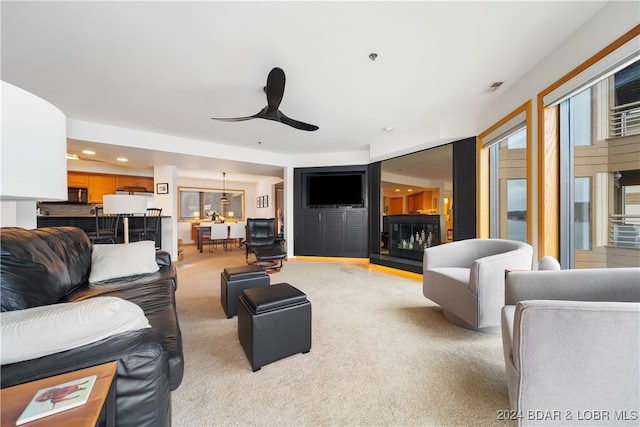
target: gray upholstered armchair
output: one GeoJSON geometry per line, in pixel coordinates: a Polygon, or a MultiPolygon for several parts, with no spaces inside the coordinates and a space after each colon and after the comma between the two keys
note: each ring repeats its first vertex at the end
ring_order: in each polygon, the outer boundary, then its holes
{"type": "Polygon", "coordinates": [[[423,295],[442,307],[445,318],[453,323],[466,328],[484,332],[499,333],[501,310],[504,305],[504,284],[505,270],[531,270],[534,249],[526,243],[517,241],[498,239],[470,239],[436,246],[425,249],[423,260],[423,295]]]}
{"type": "Polygon", "coordinates": [[[512,413],[519,416],[519,425],[638,425],[640,414],[640,268],[602,268],[573,270],[510,272],[506,275],[505,304],[502,313],[502,335],[509,396],[512,413]]]}

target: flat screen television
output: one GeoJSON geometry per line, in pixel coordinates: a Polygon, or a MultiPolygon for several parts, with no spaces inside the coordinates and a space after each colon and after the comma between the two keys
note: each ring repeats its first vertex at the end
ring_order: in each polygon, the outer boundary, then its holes
{"type": "Polygon", "coordinates": [[[363,207],[364,201],[364,174],[354,173],[334,173],[328,174],[307,175],[306,180],[307,200],[307,207],[329,207],[338,206],[363,207]]]}

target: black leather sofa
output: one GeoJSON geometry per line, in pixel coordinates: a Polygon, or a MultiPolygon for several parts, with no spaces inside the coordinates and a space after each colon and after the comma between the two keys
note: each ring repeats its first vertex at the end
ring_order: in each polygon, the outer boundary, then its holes
{"type": "Polygon", "coordinates": [[[116,360],[118,364],[116,383],[116,425],[121,426],[167,426],[171,424],[171,392],[181,384],[183,373],[183,353],[175,300],[175,291],[177,287],[177,274],[167,252],[156,252],[157,272],[120,278],[89,284],[88,279],[91,267],[92,244],[82,229],[74,227],[53,227],[30,230],[12,227],[0,229],[1,262],[0,267],[2,312],[50,304],[79,301],[99,296],[118,297],[135,303],[142,309],[152,328],[119,333],[91,344],[33,359],[2,365],[0,374],[2,388],[116,360]]]}

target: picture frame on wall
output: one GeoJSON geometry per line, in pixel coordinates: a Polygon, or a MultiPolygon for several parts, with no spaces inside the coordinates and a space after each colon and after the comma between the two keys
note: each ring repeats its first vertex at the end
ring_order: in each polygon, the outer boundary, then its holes
{"type": "Polygon", "coordinates": [[[263,207],[266,208],[268,207],[268,195],[264,195],[263,198],[263,207]]]}
{"type": "Polygon", "coordinates": [[[156,193],[159,194],[169,194],[169,190],[168,183],[157,183],[156,186],[156,193]]]}
{"type": "Polygon", "coordinates": [[[257,197],[256,200],[256,204],[257,208],[261,208],[262,207],[261,202],[262,204],[262,199],[261,197],[257,197]]]}

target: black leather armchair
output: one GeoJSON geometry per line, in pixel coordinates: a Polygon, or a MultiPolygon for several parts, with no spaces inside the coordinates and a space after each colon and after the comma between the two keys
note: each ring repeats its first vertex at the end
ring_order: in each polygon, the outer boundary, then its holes
{"type": "Polygon", "coordinates": [[[272,269],[279,270],[282,266],[282,260],[286,258],[287,254],[284,248],[285,239],[278,239],[275,228],[275,218],[248,218],[246,225],[246,239],[243,243],[245,247],[246,260],[248,264],[254,264],[256,263],[264,265],[267,269],[272,269]],[[254,254],[255,261],[249,261],[249,255],[254,254]]]}

